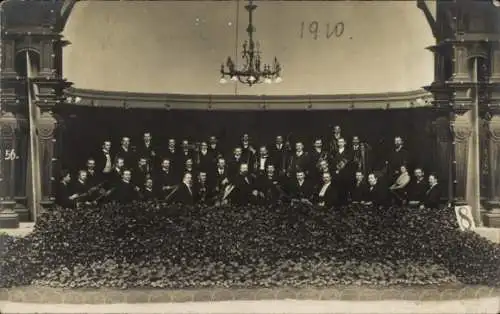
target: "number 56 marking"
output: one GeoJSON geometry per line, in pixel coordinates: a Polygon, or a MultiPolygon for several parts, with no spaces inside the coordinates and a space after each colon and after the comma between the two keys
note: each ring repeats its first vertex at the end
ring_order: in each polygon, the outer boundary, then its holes
{"type": "Polygon", "coordinates": [[[16,153],[14,149],[8,149],[5,151],[5,155],[4,159],[7,160],[13,160],[17,159],[17,157],[16,153]]]}

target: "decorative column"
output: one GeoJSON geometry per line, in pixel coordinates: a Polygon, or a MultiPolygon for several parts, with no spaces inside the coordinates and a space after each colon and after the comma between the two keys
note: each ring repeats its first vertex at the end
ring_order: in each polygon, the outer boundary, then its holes
{"type": "Polygon", "coordinates": [[[56,163],[58,162],[56,147],[58,122],[51,111],[43,111],[38,121],[37,127],[38,131],[40,165],[41,193],[42,193],[40,205],[42,210],[46,210],[50,208],[54,205],[55,195],[54,184],[59,176],[57,173],[57,167],[56,163]]]}
{"type": "Polygon", "coordinates": [[[469,112],[465,113],[460,112],[455,114],[454,118],[450,123],[453,138],[452,142],[453,148],[453,158],[451,161],[454,166],[453,182],[454,186],[454,200],[457,205],[462,205],[467,204],[467,189],[469,157],[470,143],[472,132],[472,125],[468,116],[469,112]]]}
{"type": "Polygon", "coordinates": [[[454,176],[452,175],[454,170],[454,165],[450,162],[454,155],[452,150],[453,148],[452,143],[453,135],[451,131],[449,115],[444,116],[440,115],[434,122],[434,126],[437,143],[436,147],[435,166],[442,190],[443,195],[448,201],[454,198],[454,189],[453,184],[454,176]]]}
{"type": "Polygon", "coordinates": [[[19,126],[16,118],[12,112],[3,112],[0,118],[0,228],[15,228],[19,227],[19,216],[14,210],[16,202],[14,198],[15,197],[16,167],[15,165],[18,160],[18,156],[16,152],[16,131],[19,126]]]}

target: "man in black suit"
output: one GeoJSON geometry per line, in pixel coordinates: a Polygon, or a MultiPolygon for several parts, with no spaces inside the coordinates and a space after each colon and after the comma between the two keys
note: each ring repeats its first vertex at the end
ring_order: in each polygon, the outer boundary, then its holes
{"type": "Polygon", "coordinates": [[[366,175],[368,171],[371,171],[371,147],[366,143],[361,142],[359,136],[353,136],[352,141],[352,147],[351,151],[352,155],[352,168],[353,172],[360,171],[365,175],[366,175]]]}
{"type": "Polygon", "coordinates": [[[217,163],[216,169],[210,174],[208,179],[211,181],[210,185],[214,187],[214,192],[218,195],[223,192],[225,188],[230,182],[230,176],[228,170],[228,166],[227,168],[225,160],[223,157],[219,157],[217,163]]]}
{"type": "Polygon", "coordinates": [[[222,157],[222,153],[219,147],[218,146],[218,141],[216,137],[214,136],[210,136],[209,139],[209,149],[210,153],[214,156],[214,163],[216,163],[218,158],[221,157],[222,157]]]}
{"type": "Polygon", "coordinates": [[[71,174],[67,171],[63,171],[60,181],[56,189],[56,194],[55,203],[59,206],[65,208],[74,208],[76,205],[76,200],[79,194],[74,193],[71,189],[71,174]]]}
{"type": "Polygon", "coordinates": [[[181,178],[182,181],[182,178],[185,173],[190,173],[194,179],[198,177],[198,171],[194,168],[194,164],[193,159],[189,158],[185,160],[184,167],[181,178]]]}
{"type": "Polygon", "coordinates": [[[90,186],[93,187],[101,183],[101,179],[99,175],[95,169],[96,165],[96,163],[94,159],[93,158],[89,158],[86,163],[87,181],[90,186]]]}
{"type": "Polygon", "coordinates": [[[173,203],[177,203],[185,205],[193,205],[195,201],[195,195],[193,189],[193,184],[192,175],[189,173],[185,173],[182,180],[181,184],[179,184],[174,193],[172,200],[173,203]]]}
{"type": "Polygon", "coordinates": [[[178,178],[171,168],[171,161],[165,158],[162,162],[160,168],[156,174],[155,180],[156,184],[155,184],[158,189],[158,195],[164,197],[171,193],[175,188],[178,182],[178,178]]]}
{"type": "Polygon", "coordinates": [[[374,173],[370,173],[368,176],[368,183],[369,185],[367,195],[367,201],[364,203],[367,205],[381,206],[386,205],[387,201],[387,192],[385,188],[379,184],[378,179],[374,173]]]}
{"type": "Polygon", "coordinates": [[[178,165],[179,159],[179,152],[177,149],[176,140],[172,138],[168,139],[168,145],[167,149],[163,154],[164,159],[168,159],[170,164],[171,169],[173,172],[177,172],[176,169],[182,168],[183,164],[178,165]]]}
{"type": "Polygon", "coordinates": [[[424,171],[420,168],[416,168],[414,171],[414,180],[411,181],[408,191],[408,197],[410,205],[415,204],[415,205],[422,204],[424,201],[426,196],[426,192],[428,188],[428,185],[425,179],[424,171]]]}
{"type": "Polygon", "coordinates": [[[329,150],[332,155],[338,150],[338,141],[341,137],[342,139],[342,132],[340,126],[336,125],[333,129],[333,133],[329,143],[329,150]]]}
{"type": "Polygon", "coordinates": [[[152,169],[155,165],[156,167],[156,151],[153,145],[152,141],[152,137],[150,132],[145,132],[143,135],[143,141],[139,147],[137,148],[137,152],[138,158],[145,158],[147,162],[149,168],[152,169]]]}
{"type": "Polygon", "coordinates": [[[212,205],[214,196],[214,191],[208,180],[206,171],[200,171],[197,176],[197,179],[193,185],[193,188],[195,196],[195,202],[199,204],[206,205],[212,205]]]}
{"type": "Polygon", "coordinates": [[[137,165],[132,174],[132,182],[137,186],[143,186],[147,178],[150,178],[151,175],[149,166],[148,161],[146,157],[140,157],[137,165]]]}
{"type": "Polygon", "coordinates": [[[323,183],[316,195],[316,202],[319,207],[327,208],[331,208],[334,206],[338,205],[338,197],[337,192],[333,186],[331,181],[331,177],[330,173],[323,173],[323,183]]]}
{"type": "Polygon", "coordinates": [[[248,134],[244,134],[241,139],[241,143],[240,146],[242,150],[242,157],[243,162],[247,164],[249,168],[249,172],[253,172],[254,169],[252,169],[254,164],[254,160],[256,152],[252,145],[251,145],[249,136],[248,134]]]}
{"type": "Polygon", "coordinates": [[[350,200],[354,203],[362,203],[367,201],[368,199],[368,186],[365,181],[364,178],[362,171],[357,171],[355,175],[355,182],[350,192],[350,200]]]}
{"type": "Polygon", "coordinates": [[[135,159],[135,155],[130,146],[130,138],[128,137],[123,137],[121,141],[121,144],[117,151],[115,155],[118,157],[121,157],[124,161],[124,168],[126,169],[130,169],[135,166],[136,161],[135,159]]]}
{"type": "Polygon", "coordinates": [[[248,166],[247,164],[243,163],[240,167],[238,175],[234,178],[234,184],[235,188],[231,195],[231,202],[234,204],[243,206],[252,203],[254,203],[258,195],[258,191],[255,185],[254,179],[250,176],[248,166]]]}
{"type": "Polygon", "coordinates": [[[108,180],[111,173],[113,169],[113,161],[114,159],[111,153],[111,147],[112,149],[111,141],[104,141],[102,147],[101,151],[97,154],[96,153],[95,159],[97,172],[98,172],[103,175],[103,180],[108,180]]]}
{"type": "Polygon", "coordinates": [[[291,157],[288,165],[288,169],[287,173],[288,177],[294,177],[297,171],[302,170],[308,175],[309,174],[310,160],[308,153],[304,151],[304,146],[302,142],[297,142],[295,145],[295,153],[291,157]]]}
{"type": "Polygon", "coordinates": [[[389,178],[388,178],[390,182],[394,181],[400,174],[400,170],[401,166],[405,165],[409,165],[410,160],[408,152],[404,146],[404,142],[401,136],[396,136],[394,140],[395,148],[391,153],[387,162],[388,174],[389,178]]]}
{"type": "Polygon", "coordinates": [[[275,143],[272,147],[270,151],[270,156],[273,161],[275,164],[275,168],[278,173],[280,176],[284,176],[286,173],[287,168],[288,152],[286,145],[284,144],[283,137],[279,135],[275,138],[275,143]]]}
{"type": "Polygon", "coordinates": [[[122,179],[123,172],[125,169],[124,159],[121,157],[117,157],[115,161],[114,167],[110,173],[108,182],[110,187],[115,186],[115,184],[119,183],[122,179]]]}
{"type": "Polygon", "coordinates": [[[152,178],[147,178],[145,181],[143,188],[141,189],[141,193],[140,193],[143,200],[147,201],[156,199],[158,195],[157,191],[154,186],[152,178]]]}
{"type": "Polygon", "coordinates": [[[209,150],[207,143],[204,141],[200,143],[200,147],[199,150],[196,155],[196,165],[199,171],[208,172],[215,166],[217,155],[216,157],[216,152],[209,150]]]}
{"type": "Polygon", "coordinates": [[[229,161],[228,168],[230,178],[233,178],[237,176],[240,169],[241,164],[245,163],[242,156],[242,148],[240,147],[235,147],[233,151],[233,155],[229,161]]]}
{"type": "MultiPolygon", "coordinates": [[[[187,160],[190,159],[193,161],[194,160],[194,156],[192,151],[190,147],[190,144],[188,140],[184,139],[181,143],[181,150],[179,153],[179,165],[183,165],[179,167],[185,167],[186,163],[187,160]]],[[[176,168],[177,170],[177,166],[175,166],[176,168]]]]}
{"type": "Polygon", "coordinates": [[[266,165],[266,171],[257,178],[256,187],[259,192],[259,199],[262,204],[275,204],[279,201],[283,191],[282,183],[277,173],[276,173],[274,164],[270,163],[266,165]]]}
{"type": "MultiPolygon", "coordinates": [[[[255,159],[253,168],[254,172],[253,173],[257,176],[261,176],[265,175],[269,165],[272,165],[273,163],[270,156],[269,157],[268,151],[266,146],[261,146],[259,149],[259,153],[258,157],[254,158],[255,159]]],[[[274,170],[274,166],[273,164],[273,168],[274,170]]]]}
{"type": "Polygon", "coordinates": [[[292,200],[307,201],[311,200],[313,195],[314,187],[311,181],[307,179],[304,171],[302,170],[297,171],[295,179],[293,179],[288,190],[289,190],[289,194],[292,200]]]}
{"type": "Polygon", "coordinates": [[[322,139],[319,138],[315,139],[315,140],[313,144],[313,149],[310,155],[311,157],[311,167],[310,172],[315,171],[319,168],[319,166],[320,162],[324,160],[329,162],[330,161],[330,157],[329,153],[325,150],[324,151],[322,139]]]}
{"type": "Polygon", "coordinates": [[[138,199],[139,194],[138,193],[140,189],[131,182],[131,170],[124,170],[122,175],[122,179],[115,187],[112,193],[112,199],[119,203],[126,204],[138,199]]]}
{"type": "Polygon", "coordinates": [[[428,179],[429,183],[429,187],[426,192],[424,201],[423,206],[427,208],[436,209],[438,209],[440,205],[440,200],[441,194],[440,189],[438,184],[438,180],[436,175],[431,174],[428,179]]]}

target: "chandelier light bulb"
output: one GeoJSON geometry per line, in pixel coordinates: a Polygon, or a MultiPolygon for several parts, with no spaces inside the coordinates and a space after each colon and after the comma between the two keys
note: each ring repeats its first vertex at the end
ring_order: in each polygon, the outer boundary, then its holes
{"type": "Polygon", "coordinates": [[[265,78],[264,82],[267,84],[271,84],[272,82],[273,81],[269,78],[265,78]]]}
{"type": "Polygon", "coordinates": [[[235,75],[231,77],[231,81],[238,81],[238,77],[235,75]]]}
{"type": "Polygon", "coordinates": [[[219,82],[222,84],[226,84],[227,82],[227,80],[223,77],[222,77],[219,82]]]}
{"type": "Polygon", "coordinates": [[[277,77],[275,80],[275,83],[281,83],[282,82],[282,78],[281,77],[277,77]]]}
{"type": "Polygon", "coordinates": [[[256,79],[253,75],[249,77],[249,81],[252,82],[254,82],[256,79]]]}

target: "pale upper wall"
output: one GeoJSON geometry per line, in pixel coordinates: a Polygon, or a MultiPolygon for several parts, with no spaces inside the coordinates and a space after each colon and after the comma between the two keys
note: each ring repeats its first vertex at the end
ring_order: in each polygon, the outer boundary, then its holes
{"type": "Polygon", "coordinates": [[[256,38],[260,41],[264,62],[271,62],[276,55],[283,66],[283,83],[275,85],[259,85],[249,88],[240,84],[235,88],[234,84],[220,85],[219,66],[226,58],[240,52],[248,20],[243,1],[100,1],[85,1],[75,5],[63,34],[72,43],[64,49],[64,75],[76,88],[151,93],[280,95],[380,93],[417,90],[433,80],[433,55],[424,48],[433,44],[434,40],[423,13],[417,8],[414,1],[325,2],[321,1],[259,1],[255,16],[256,38]]]}

